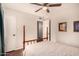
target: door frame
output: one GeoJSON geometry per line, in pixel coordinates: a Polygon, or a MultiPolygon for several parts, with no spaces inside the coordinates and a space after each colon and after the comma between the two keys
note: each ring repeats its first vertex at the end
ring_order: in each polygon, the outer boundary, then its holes
{"type": "MultiPolygon", "coordinates": [[[[46,32],[47,40],[50,41],[51,41],[51,20],[49,18],[48,23],[49,21],[48,26],[50,26],[46,28],[46,32]]],[[[45,19],[44,21],[46,21],[45,19]]]]}
{"type": "MultiPolygon", "coordinates": [[[[50,41],[51,41],[51,20],[49,18],[49,21],[48,26],[50,26],[45,29],[47,29],[46,34],[47,32],[46,36],[47,34],[47,40],[50,41]]],[[[39,27],[38,22],[39,22],[41,21],[37,21],[37,40],[38,38],[38,33],[39,35],[38,30],[38,25],[39,27]]],[[[41,22],[43,22],[42,20],[41,22]]],[[[43,37],[42,39],[44,39],[43,37]]],[[[45,21],[45,20],[44,19],[44,21],[45,21]]],[[[45,37],[45,39],[46,39],[46,38],[45,37]]]]}
{"type": "Polygon", "coordinates": [[[49,20],[49,34],[48,32],[49,37],[49,41],[51,41],[51,20],[49,20]]]}

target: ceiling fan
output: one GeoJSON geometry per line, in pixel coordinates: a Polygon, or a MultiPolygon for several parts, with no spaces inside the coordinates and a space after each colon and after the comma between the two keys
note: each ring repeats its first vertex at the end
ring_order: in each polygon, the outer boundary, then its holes
{"type": "Polygon", "coordinates": [[[43,6],[35,11],[36,12],[37,12],[41,10],[45,10],[48,14],[50,12],[49,7],[58,7],[62,5],[61,3],[30,3],[32,4],[40,6],[43,6]]]}

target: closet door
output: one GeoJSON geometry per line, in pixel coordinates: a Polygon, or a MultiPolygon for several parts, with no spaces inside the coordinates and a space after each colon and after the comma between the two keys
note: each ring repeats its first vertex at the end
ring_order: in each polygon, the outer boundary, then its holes
{"type": "Polygon", "coordinates": [[[16,49],[16,40],[17,42],[16,37],[16,20],[14,16],[15,15],[9,15],[11,14],[8,15],[7,13],[7,17],[6,21],[7,19],[6,23],[5,28],[6,26],[6,41],[7,39],[6,44],[6,48],[7,52],[12,51],[16,49]]]}
{"type": "Polygon", "coordinates": [[[4,33],[5,43],[5,52],[9,52],[15,50],[16,50],[16,41],[17,43],[16,36],[16,18],[15,13],[12,13],[14,12],[10,10],[5,8],[4,11],[4,31],[5,35],[4,33]]]}

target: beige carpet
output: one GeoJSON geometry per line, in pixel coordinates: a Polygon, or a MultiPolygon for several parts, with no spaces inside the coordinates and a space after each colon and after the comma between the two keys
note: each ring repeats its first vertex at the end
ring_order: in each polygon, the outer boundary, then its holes
{"type": "Polygon", "coordinates": [[[74,47],[63,44],[59,43],[54,43],[46,41],[47,42],[42,42],[29,45],[26,45],[26,47],[24,53],[25,56],[78,56],[79,54],[79,48],[74,47]]]}

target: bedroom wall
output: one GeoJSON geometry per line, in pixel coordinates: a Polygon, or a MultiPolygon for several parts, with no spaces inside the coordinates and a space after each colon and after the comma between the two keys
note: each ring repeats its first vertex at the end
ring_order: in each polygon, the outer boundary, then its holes
{"type": "Polygon", "coordinates": [[[5,33],[4,31],[5,35],[5,52],[11,51],[14,50],[21,49],[22,47],[22,41],[23,43],[22,36],[22,29],[18,27],[20,26],[22,26],[22,23],[20,23],[21,21],[19,22],[18,23],[17,20],[21,20],[23,18],[22,15],[23,14],[17,13],[17,12],[10,9],[5,8],[4,10],[3,8],[4,12],[4,29],[5,33]],[[17,24],[19,23],[21,24],[18,26],[18,25],[16,27],[16,21],[17,23],[17,24]],[[15,34],[15,36],[12,35],[15,34]],[[18,29],[20,30],[17,30],[18,29]],[[18,34],[18,32],[19,32],[19,33],[18,34]]]}
{"type": "Polygon", "coordinates": [[[73,29],[73,21],[79,21],[79,11],[78,13],[79,7],[78,9],[79,5],[79,4],[75,3],[77,4],[73,3],[75,4],[71,3],[72,4],[68,3],[70,4],[66,3],[68,4],[62,4],[62,6],[57,8],[53,8],[53,11],[51,15],[54,17],[50,17],[54,19],[53,20],[52,22],[56,23],[55,24],[55,28],[54,26],[55,30],[56,35],[55,33],[56,39],[56,41],[59,42],[70,45],[79,47],[79,33],[78,32],[74,32],[73,29]],[[60,23],[61,22],[67,22],[67,32],[62,32],[58,31],[58,23],[60,23]],[[56,22],[54,22],[54,21],[55,21],[56,22]]]}
{"type": "Polygon", "coordinates": [[[11,9],[7,8],[4,8],[4,25],[5,29],[4,27],[5,31],[5,50],[6,52],[19,49],[23,48],[23,25],[27,26],[26,27],[26,40],[35,39],[37,38],[37,24],[36,26],[37,21],[36,23],[38,17],[27,13],[25,13],[11,9]],[[15,34],[15,36],[12,35],[15,34]]]}
{"type": "MultiPolygon", "coordinates": [[[[6,52],[19,49],[23,48],[23,43],[22,45],[23,41],[23,31],[22,33],[23,29],[23,25],[25,25],[26,29],[25,32],[26,30],[25,36],[26,34],[25,38],[26,36],[26,42],[28,40],[37,39],[37,20],[39,20],[39,16],[34,15],[32,14],[26,13],[16,10],[8,8],[4,8],[4,25],[5,29],[4,27],[5,31],[5,50],[6,52]],[[15,34],[15,36],[12,35],[15,34]]],[[[46,17],[45,20],[47,20],[46,17]]],[[[51,40],[53,41],[52,38],[51,40]]]]}

